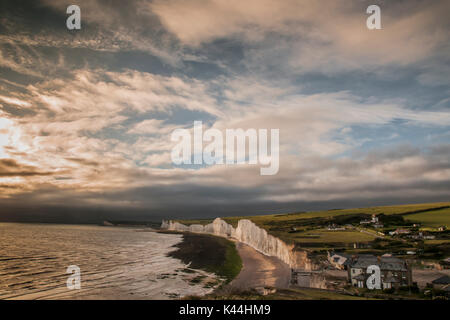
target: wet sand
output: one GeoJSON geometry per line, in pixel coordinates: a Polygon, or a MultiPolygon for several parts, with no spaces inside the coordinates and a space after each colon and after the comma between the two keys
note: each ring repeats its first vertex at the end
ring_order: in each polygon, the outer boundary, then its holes
{"type": "Polygon", "coordinates": [[[236,247],[242,260],[243,266],[239,274],[228,286],[232,289],[244,290],[257,287],[267,286],[281,288],[286,288],[289,286],[290,274],[290,267],[276,257],[270,257],[261,253],[249,246],[240,242],[236,242],[236,247]]]}

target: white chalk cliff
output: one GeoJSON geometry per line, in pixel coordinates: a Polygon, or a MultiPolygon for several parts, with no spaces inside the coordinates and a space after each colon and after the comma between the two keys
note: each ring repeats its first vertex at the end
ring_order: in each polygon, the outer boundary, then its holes
{"type": "Polygon", "coordinates": [[[198,233],[205,233],[235,239],[252,247],[262,253],[269,256],[275,256],[287,264],[292,268],[297,268],[307,270],[312,270],[316,267],[311,263],[306,251],[293,251],[293,245],[289,245],[277,238],[267,233],[267,231],[259,227],[251,221],[247,219],[240,219],[236,228],[217,217],[212,223],[205,225],[193,224],[188,226],[177,222],[169,221],[163,221],[161,227],[163,229],[178,231],[198,233]]]}

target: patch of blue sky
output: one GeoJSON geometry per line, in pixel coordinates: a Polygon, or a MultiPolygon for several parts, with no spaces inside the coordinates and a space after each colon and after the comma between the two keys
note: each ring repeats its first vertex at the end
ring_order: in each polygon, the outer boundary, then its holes
{"type": "Polygon", "coordinates": [[[348,142],[355,145],[351,148],[340,154],[335,156],[336,158],[345,157],[353,157],[357,154],[363,156],[373,150],[394,148],[400,145],[407,145],[421,149],[425,149],[431,145],[447,144],[450,134],[450,127],[445,127],[413,125],[405,120],[397,119],[388,124],[382,125],[358,125],[350,126],[351,129],[344,133],[340,130],[333,131],[333,137],[335,141],[344,143],[348,142]]]}

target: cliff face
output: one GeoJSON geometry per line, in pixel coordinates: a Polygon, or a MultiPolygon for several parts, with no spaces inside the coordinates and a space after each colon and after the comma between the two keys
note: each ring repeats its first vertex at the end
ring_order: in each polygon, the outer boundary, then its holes
{"type": "Polygon", "coordinates": [[[264,254],[270,256],[275,256],[293,268],[308,270],[312,270],[316,267],[309,258],[306,251],[294,251],[292,246],[285,243],[281,240],[267,233],[267,231],[257,226],[251,221],[247,219],[240,219],[236,228],[217,217],[211,224],[203,225],[194,224],[188,226],[172,221],[163,221],[160,228],[177,231],[185,231],[197,233],[206,233],[224,237],[231,237],[250,246],[264,254]]]}
{"type": "Polygon", "coordinates": [[[267,231],[257,226],[251,221],[246,219],[241,219],[243,220],[239,220],[237,227],[232,235],[232,237],[240,241],[269,256],[274,256],[278,258],[290,266],[292,264],[291,249],[284,242],[277,238],[273,236],[268,234],[267,231]]]}

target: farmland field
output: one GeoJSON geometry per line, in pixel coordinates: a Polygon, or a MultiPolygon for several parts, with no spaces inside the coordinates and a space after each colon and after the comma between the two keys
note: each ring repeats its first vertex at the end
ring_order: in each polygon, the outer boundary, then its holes
{"type": "MultiPolygon", "coordinates": [[[[319,211],[304,212],[281,214],[260,215],[254,216],[246,216],[224,217],[224,220],[236,227],[237,223],[240,219],[250,219],[259,226],[263,226],[268,223],[275,221],[280,222],[286,221],[287,222],[291,222],[294,220],[332,217],[344,215],[359,214],[365,214],[369,215],[376,214],[382,214],[389,215],[414,213],[414,212],[426,210],[434,210],[443,207],[450,207],[450,202],[443,202],[439,203],[417,204],[404,205],[386,206],[362,208],[342,209],[319,211]]],[[[212,222],[214,219],[191,219],[189,220],[177,220],[180,222],[186,224],[206,224],[212,222]]]]}
{"type": "MultiPolygon", "coordinates": [[[[221,218],[235,227],[240,219],[248,219],[271,234],[289,243],[324,243],[339,242],[344,243],[372,241],[375,237],[355,230],[337,231],[329,231],[323,228],[323,226],[336,222],[335,220],[345,218],[354,217],[354,222],[359,223],[360,220],[369,218],[372,214],[397,215],[402,215],[405,219],[417,221],[422,223],[426,226],[435,227],[441,225],[450,225],[450,202],[442,202],[440,203],[416,204],[406,205],[386,206],[363,208],[341,209],[321,211],[303,212],[294,213],[248,216],[225,217],[221,218]],[[322,228],[314,230],[316,226],[322,226],[322,228]],[[312,233],[317,236],[307,236],[312,233]]],[[[195,224],[204,224],[211,223],[214,219],[200,219],[196,220],[177,220],[186,225],[195,224]]],[[[351,222],[341,222],[339,223],[346,224],[351,222]]]]}
{"type": "Polygon", "coordinates": [[[324,229],[319,229],[307,232],[296,233],[291,236],[291,239],[296,240],[294,241],[300,243],[304,242],[309,243],[315,242],[314,243],[342,243],[365,242],[371,241],[376,238],[368,234],[357,231],[331,231],[324,229]]]}
{"type": "Polygon", "coordinates": [[[434,227],[438,227],[444,225],[448,228],[450,227],[450,208],[446,208],[448,209],[443,209],[439,210],[426,212],[407,215],[405,217],[406,219],[419,222],[423,224],[423,226],[434,227]]]}

